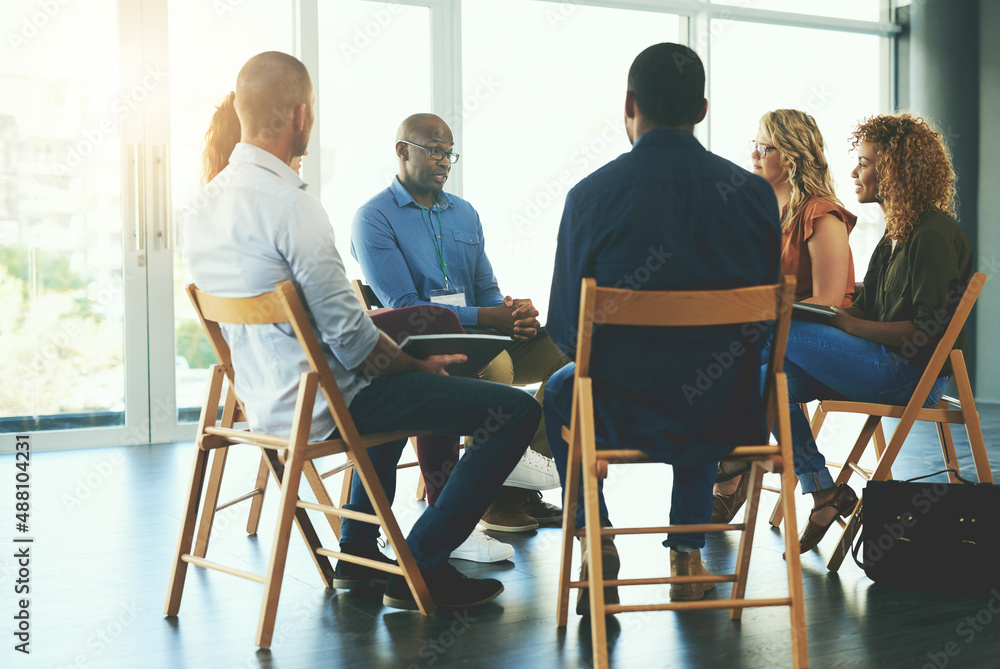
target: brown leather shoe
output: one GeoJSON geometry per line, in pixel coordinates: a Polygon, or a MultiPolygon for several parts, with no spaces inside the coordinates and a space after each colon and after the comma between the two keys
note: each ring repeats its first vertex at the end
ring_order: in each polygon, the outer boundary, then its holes
{"type": "Polygon", "coordinates": [[[711,523],[730,523],[736,515],[747,499],[747,495],[749,478],[749,474],[743,474],[740,479],[737,488],[732,494],[726,495],[715,493],[713,497],[713,510],[711,519],[711,523]]]}
{"type": "Polygon", "coordinates": [[[817,507],[813,508],[810,514],[810,519],[807,523],[800,538],[800,553],[804,553],[817,545],[822,539],[836,518],[835,514],[825,526],[821,526],[811,521],[812,515],[821,510],[833,506],[841,517],[846,517],[852,513],[858,501],[856,494],[846,483],[841,483],[837,488],[833,497],[827,502],[817,507]]]}
{"type": "MultiPolygon", "coordinates": [[[[605,580],[617,579],[620,567],[620,559],[612,536],[601,536],[601,543],[602,573],[605,580]]],[[[589,615],[589,588],[579,588],[576,609],[577,614],[584,616],[589,615]]],[[[579,537],[581,549],[581,561],[580,580],[586,579],[588,575],[588,553],[583,537],[579,537]]],[[[605,586],[604,591],[605,604],[618,604],[620,601],[617,586],[605,586]]]]}
{"type": "Polygon", "coordinates": [[[541,492],[536,490],[523,490],[522,493],[525,499],[522,511],[540,524],[561,524],[563,517],[562,509],[546,502],[542,498],[541,492]]]}
{"type": "MultiPolygon", "coordinates": [[[[701,560],[700,550],[690,553],[670,549],[671,576],[693,576],[710,575],[701,560]]],[[[671,584],[670,591],[670,599],[677,601],[691,601],[703,599],[705,593],[714,589],[715,583],[709,582],[707,583],[681,583],[671,584]]]]}
{"type": "Polygon", "coordinates": [[[502,486],[479,522],[479,525],[491,530],[506,532],[524,532],[537,529],[540,525],[536,520],[524,512],[523,508],[525,500],[524,493],[521,489],[502,486]]]}

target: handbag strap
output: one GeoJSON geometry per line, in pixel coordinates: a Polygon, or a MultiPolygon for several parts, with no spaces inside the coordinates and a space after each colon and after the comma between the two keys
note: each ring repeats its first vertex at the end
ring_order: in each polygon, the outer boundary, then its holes
{"type": "Polygon", "coordinates": [[[960,476],[958,470],[949,468],[932,473],[912,478],[903,482],[913,482],[943,473],[949,473],[954,474],[955,478],[962,483],[970,485],[976,485],[976,483],[960,476]]]}
{"type": "Polygon", "coordinates": [[[856,564],[864,571],[865,566],[858,556],[863,543],[863,516],[858,521],[858,525],[856,537],[851,550],[852,556],[856,564]]]}

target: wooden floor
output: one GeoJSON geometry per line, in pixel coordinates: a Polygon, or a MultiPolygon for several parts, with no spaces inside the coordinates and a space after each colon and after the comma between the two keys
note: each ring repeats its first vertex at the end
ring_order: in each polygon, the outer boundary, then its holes
{"type": "MultiPolygon", "coordinates": [[[[0,666],[154,669],[160,667],[578,667],[590,665],[589,628],[573,613],[565,630],[554,626],[559,529],[545,528],[531,534],[495,535],[516,546],[515,560],[493,565],[455,562],[465,573],[498,577],[507,589],[494,603],[465,615],[421,615],[382,607],[380,594],[324,590],[298,535],[294,537],[271,650],[261,652],[252,644],[262,587],[254,583],[190,566],[180,615],[169,619],[162,614],[170,560],[178,530],[181,496],[192,458],[191,443],[34,454],[32,460],[30,656],[13,651],[14,584],[18,576],[13,546],[13,456],[0,456],[0,514],[8,525],[0,560],[0,616],[4,622],[0,666]]],[[[1000,667],[1000,596],[966,597],[928,591],[901,591],[873,585],[852,562],[830,575],[824,565],[835,540],[832,534],[803,560],[811,666],[818,669],[835,667],[910,668],[1000,667]]],[[[618,667],[790,667],[786,609],[747,610],[741,623],[731,623],[725,611],[622,614],[608,621],[612,663],[618,667]]],[[[612,518],[618,526],[665,522],[669,498],[669,467],[651,464],[612,474],[608,487],[612,518]]],[[[270,496],[259,536],[245,536],[245,505],[221,512],[208,557],[262,573],[272,533],[276,496],[270,496]]],[[[781,539],[762,516],[757,536],[748,596],[785,593],[781,539]]],[[[625,578],[668,574],[668,554],[653,536],[618,538],[625,578]]],[[[919,425],[894,472],[899,479],[939,470],[940,457],[933,430],[919,425]]],[[[423,507],[413,497],[416,469],[403,470],[395,508],[405,530],[423,507]]],[[[1000,475],[1000,406],[980,407],[995,477],[1000,475]]],[[[732,569],[735,538],[711,537],[703,554],[710,570],[732,569]]],[[[825,427],[821,446],[831,460],[852,441],[853,423],[842,419],[825,427]]],[[[233,492],[249,486],[256,464],[255,455],[231,456],[226,488],[233,492]]],[[[666,587],[623,591],[623,602],[666,598],[666,587]]],[[[962,468],[972,473],[964,432],[957,439],[962,468]]],[[[800,498],[800,518],[808,512],[808,501],[800,498]]],[[[715,597],[728,596],[729,586],[721,584],[715,597]]],[[[558,501],[555,490],[546,499],[558,501]]]]}

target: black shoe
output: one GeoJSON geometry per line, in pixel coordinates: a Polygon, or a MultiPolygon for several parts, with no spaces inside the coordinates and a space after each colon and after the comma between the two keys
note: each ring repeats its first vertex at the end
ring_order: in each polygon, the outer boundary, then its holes
{"type": "MultiPolygon", "coordinates": [[[[376,584],[385,584],[390,574],[386,572],[341,559],[336,563],[333,587],[337,589],[371,588],[376,584]]],[[[397,562],[382,554],[376,546],[363,546],[356,544],[341,544],[341,552],[348,554],[375,560],[387,564],[396,565],[397,562]]]]}
{"type": "Polygon", "coordinates": [[[525,501],[522,508],[523,512],[534,519],[538,524],[561,524],[563,517],[562,509],[546,502],[542,498],[542,492],[534,490],[524,490],[525,501]]]}
{"type": "MultiPolygon", "coordinates": [[[[445,560],[439,566],[421,571],[430,594],[437,607],[444,608],[468,608],[482,605],[496,598],[504,589],[501,583],[494,579],[476,579],[467,577],[445,560]]],[[[383,604],[390,607],[411,610],[417,610],[418,606],[404,577],[390,574],[383,599],[383,604]]]]}

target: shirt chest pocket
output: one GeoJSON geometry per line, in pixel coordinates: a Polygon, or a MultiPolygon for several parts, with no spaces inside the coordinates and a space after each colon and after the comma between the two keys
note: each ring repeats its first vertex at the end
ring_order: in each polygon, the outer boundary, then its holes
{"type": "Polygon", "coordinates": [[[459,245],[459,248],[465,252],[477,250],[480,242],[477,237],[467,232],[461,231],[453,231],[453,240],[459,245]]]}

